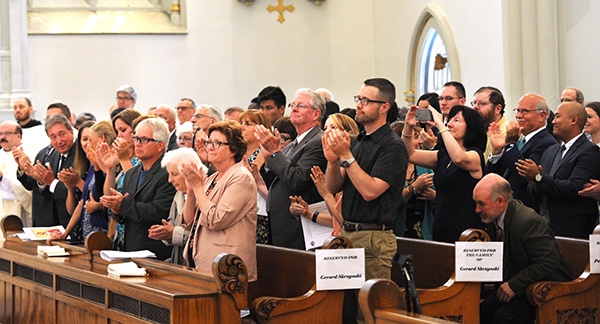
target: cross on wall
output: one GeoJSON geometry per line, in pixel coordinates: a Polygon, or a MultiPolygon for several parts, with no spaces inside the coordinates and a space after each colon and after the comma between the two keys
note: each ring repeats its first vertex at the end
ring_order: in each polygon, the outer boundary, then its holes
{"type": "Polygon", "coordinates": [[[284,6],[283,3],[284,0],[278,0],[278,4],[277,6],[269,5],[266,9],[271,13],[276,10],[279,14],[277,21],[278,20],[282,24],[285,20],[283,13],[287,10],[287,11],[292,12],[296,9],[293,5],[284,6]]]}

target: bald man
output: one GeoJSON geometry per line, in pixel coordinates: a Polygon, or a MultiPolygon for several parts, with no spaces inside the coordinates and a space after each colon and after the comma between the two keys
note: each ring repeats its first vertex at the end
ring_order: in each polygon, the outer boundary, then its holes
{"type": "Polygon", "coordinates": [[[517,170],[529,183],[529,189],[535,198],[540,199],[540,213],[549,223],[556,235],[587,239],[592,232],[598,218],[598,204],[593,198],[579,196],[578,193],[590,179],[598,179],[600,175],[600,154],[598,146],[590,142],[582,132],[587,119],[587,115],[583,106],[576,102],[564,102],[558,106],[553,122],[552,120],[554,134],[560,143],[550,147],[543,154],[539,165],[530,159],[521,160],[517,161],[517,170]]]}
{"type": "Polygon", "coordinates": [[[529,323],[535,318],[534,307],[528,303],[525,293],[527,286],[532,283],[544,280],[557,281],[568,281],[574,278],[571,268],[556,243],[553,231],[548,226],[544,220],[532,209],[513,199],[511,187],[507,180],[496,174],[492,173],[483,177],[474,188],[473,199],[476,204],[476,210],[485,224],[492,240],[503,242],[503,248],[504,258],[502,283],[496,283],[497,289],[489,294],[480,305],[480,323],[529,323]]]}

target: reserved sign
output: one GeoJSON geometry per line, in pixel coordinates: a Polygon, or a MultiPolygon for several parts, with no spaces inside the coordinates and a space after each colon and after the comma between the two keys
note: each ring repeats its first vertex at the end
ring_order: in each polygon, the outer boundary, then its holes
{"type": "Polygon", "coordinates": [[[591,273],[600,273],[600,234],[592,234],[589,239],[590,249],[590,266],[591,273]]]}
{"type": "Polygon", "coordinates": [[[503,242],[455,242],[455,260],[456,282],[487,282],[502,281],[503,259],[503,242]]]}
{"type": "Polygon", "coordinates": [[[316,263],[316,286],[317,290],[360,289],[365,281],[365,264],[364,249],[360,248],[354,249],[320,249],[315,251],[316,263]]]}

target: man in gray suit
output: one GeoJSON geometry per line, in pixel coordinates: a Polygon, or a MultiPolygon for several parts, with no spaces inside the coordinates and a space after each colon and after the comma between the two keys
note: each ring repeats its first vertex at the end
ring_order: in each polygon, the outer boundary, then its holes
{"type": "Polygon", "coordinates": [[[297,92],[293,102],[289,105],[291,122],[297,130],[298,137],[281,151],[279,150],[280,137],[276,130],[275,134],[261,125],[257,126],[255,131],[257,139],[261,142],[261,152],[265,158],[267,168],[274,173],[276,177],[271,184],[267,201],[267,208],[270,222],[273,245],[299,249],[305,249],[304,239],[301,223],[298,217],[291,214],[289,210],[290,202],[290,196],[301,196],[309,205],[323,200],[319,194],[310,176],[312,166],[318,166],[324,171],[327,162],[324,156],[321,141],[322,131],[319,126],[319,122],[325,111],[325,100],[313,90],[303,89],[297,92]]]}
{"type": "Polygon", "coordinates": [[[164,260],[170,257],[172,247],[164,245],[161,241],[154,240],[148,237],[148,231],[152,225],[162,225],[162,219],[168,219],[169,211],[176,191],[172,184],[168,182],[168,172],[161,167],[161,161],[164,154],[169,137],[169,131],[166,122],[160,118],[148,118],[137,125],[134,138],[135,152],[141,163],[127,172],[124,179],[123,188],[124,195],[111,188],[111,192],[104,195],[101,200],[104,206],[111,209],[118,221],[125,224],[125,251],[149,250],[155,253],[158,259],[164,260]]]}
{"type": "Polygon", "coordinates": [[[535,282],[544,280],[557,281],[568,281],[574,278],[571,268],[555,241],[554,234],[543,218],[538,215],[534,210],[524,205],[518,200],[513,200],[511,187],[508,181],[496,174],[492,173],[482,178],[473,190],[473,198],[476,203],[476,209],[486,226],[492,240],[503,241],[504,260],[503,281],[494,292],[487,296],[480,306],[481,323],[529,323],[534,317],[534,308],[529,303],[525,295],[526,287],[535,282]]]}

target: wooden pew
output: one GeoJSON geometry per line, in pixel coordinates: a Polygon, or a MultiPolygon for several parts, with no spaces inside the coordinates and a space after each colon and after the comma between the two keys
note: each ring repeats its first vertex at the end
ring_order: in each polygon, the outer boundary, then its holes
{"type": "MultiPolygon", "coordinates": [[[[289,249],[267,245],[257,244],[258,281],[249,283],[249,299],[251,303],[250,309],[253,319],[258,323],[340,323],[342,316],[343,290],[317,291],[315,279],[316,275],[314,252],[289,249]]],[[[323,248],[351,248],[352,246],[349,240],[343,237],[330,237],[325,243],[323,248]]]]}
{"type": "MultiPolygon", "coordinates": [[[[529,302],[536,307],[536,323],[593,323],[600,324],[600,314],[599,310],[600,300],[600,274],[591,274],[589,260],[589,244],[588,240],[582,240],[558,237],[556,241],[576,274],[581,273],[578,278],[568,282],[559,282],[543,281],[532,284],[528,287],[526,292],[529,302]],[[578,271],[581,266],[582,260],[587,260],[584,272],[578,271]]],[[[600,224],[594,229],[594,234],[600,234],[600,224]]]]}
{"type": "MultiPolygon", "coordinates": [[[[454,322],[475,323],[479,322],[479,307],[481,283],[477,282],[456,282],[454,278],[455,256],[455,248],[454,244],[443,243],[416,239],[402,238],[397,238],[399,254],[411,254],[413,258],[414,275],[423,314],[434,317],[454,322]]],[[[460,241],[489,241],[489,236],[485,231],[477,229],[467,229],[461,234],[460,241]]],[[[392,271],[392,279],[399,287],[405,287],[400,265],[394,264],[392,271]]]]}
{"type": "Polygon", "coordinates": [[[448,321],[436,318],[404,311],[406,308],[404,296],[404,291],[399,288],[393,281],[385,279],[371,279],[366,282],[359,292],[358,298],[361,309],[367,324],[415,323],[452,323],[448,321]]]}
{"type": "Polygon", "coordinates": [[[145,278],[127,278],[117,279],[107,276],[107,268],[110,263],[100,258],[97,251],[93,251],[94,257],[92,261],[85,248],[62,244],[71,255],[65,258],[45,258],[37,255],[37,247],[45,242],[22,242],[16,237],[8,237],[0,248],[0,322],[5,324],[16,323],[150,323],[241,323],[240,310],[247,307],[247,273],[245,265],[239,257],[229,254],[221,254],[214,261],[212,274],[201,273],[189,268],[149,259],[135,259],[136,263],[148,271],[149,276],[145,278]]]}

